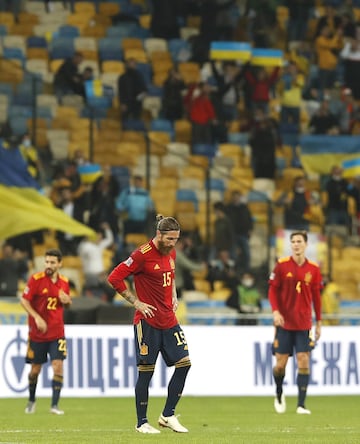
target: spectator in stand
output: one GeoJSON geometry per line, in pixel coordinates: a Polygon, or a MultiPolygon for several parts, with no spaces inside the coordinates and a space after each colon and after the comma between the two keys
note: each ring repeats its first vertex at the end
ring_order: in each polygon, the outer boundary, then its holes
{"type": "Polygon", "coordinates": [[[251,233],[253,229],[253,219],[246,201],[246,197],[238,189],[231,192],[231,201],[226,207],[226,213],[234,229],[234,239],[233,258],[235,259],[237,267],[242,270],[249,270],[251,261],[250,248],[249,241],[251,233]]]}
{"type": "Polygon", "coordinates": [[[121,191],[116,200],[116,207],[119,212],[125,213],[123,232],[124,236],[129,233],[146,233],[147,231],[149,220],[149,216],[154,213],[155,210],[153,202],[148,191],[144,188],[143,179],[141,176],[134,176],[130,187],[121,191]]]}
{"type": "Polygon", "coordinates": [[[289,13],[288,26],[287,25],[288,33],[288,39],[291,43],[291,41],[299,41],[303,40],[307,33],[307,26],[310,15],[311,10],[314,6],[314,0],[285,0],[284,4],[288,9],[289,13]]]}
{"type": "Polygon", "coordinates": [[[151,23],[150,27],[152,36],[156,38],[162,38],[167,40],[181,37],[180,36],[179,25],[179,17],[181,17],[185,14],[183,10],[184,6],[182,0],[174,0],[170,1],[166,0],[152,0],[150,4],[151,6],[151,23]]]}
{"type": "Polygon", "coordinates": [[[178,70],[174,68],[170,68],[168,76],[164,83],[163,88],[162,111],[165,118],[172,121],[184,118],[184,108],[183,97],[186,90],[186,86],[178,70]]]}
{"type": "Polygon", "coordinates": [[[0,259],[0,296],[12,297],[16,297],[18,291],[20,280],[26,281],[29,268],[28,262],[26,258],[26,255],[18,250],[14,250],[13,246],[6,242],[2,246],[2,256],[0,259]]]}
{"type": "Polygon", "coordinates": [[[252,127],[249,137],[249,143],[251,147],[252,163],[255,178],[263,178],[274,179],[276,174],[276,148],[280,143],[277,129],[273,120],[269,118],[262,108],[260,108],[255,111],[255,123],[252,127]]]}
{"type": "Polygon", "coordinates": [[[267,112],[268,112],[268,107],[269,101],[271,97],[271,89],[275,84],[278,79],[279,71],[279,67],[274,68],[270,76],[267,72],[264,67],[258,67],[255,71],[247,64],[245,67],[245,77],[251,89],[251,95],[252,109],[260,108],[267,112]]]}
{"type": "Polygon", "coordinates": [[[312,116],[309,123],[309,127],[310,133],[317,135],[319,134],[338,135],[340,131],[339,125],[340,125],[339,121],[334,114],[332,114],[329,108],[329,100],[326,99],[321,102],[320,107],[312,116]]]}
{"type": "Polygon", "coordinates": [[[234,288],[226,303],[230,307],[236,309],[240,314],[245,315],[237,320],[236,325],[257,325],[257,319],[255,315],[261,311],[261,296],[260,291],[256,288],[255,277],[249,270],[242,275],[240,283],[234,288]]]}
{"type": "Polygon", "coordinates": [[[193,290],[196,288],[194,286],[192,272],[198,272],[206,270],[206,264],[201,262],[195,261],[190,257],[186,254],[186,250],[190,237],[185,235],[183,235],[179,240],[175,246],[176,250],[176,262],[175,260],[176,270],[175,281],[178,300],[182,298],[182,294],[184,290],[193,290]]]}
{"type": "Polygon", "coordinates": [[[22,137],[19,147],[21,153],[28,166],[28,170],[32,177],[38,181],[38,183],[41,183],[43,172],[43,167],[39,157],[37,149],[32,144],[31,138],[29,132],[26,132],[22,137]]]}
{"type": "Polygon", "coordinates": [[[345,88],[342,93],[342,100],[340,104],[339,117],[339,122],[340,130],[342,134],[351,134],[352,125],[359,111],[359,107],[353,95],[351,90],[349,88],[345,88]]]}
{"type": "Polygon", "coordinates": [[[209,261],[207,278],[210,284],[212,292],[215,290],[215,283],[220,281],[222,286],[231,290],[235,289],[238,283],[238,273],[236,269],[235,261],[231,258],[229,250],[220,250],[215,258],[209,261]]]}
{"type": "Polygon", "coordinates": [[[142,73],[137,68],[137,63],[135,59],[131,58],[126,61],[125,72],[118,77],[118,93],[122,120],[135,119],[140,119],[142,110],[142,102],[147,92],[146,84],[142,73]]]}
{"type": "Polygon", "coordinates": [[[318,76],[319,74],[320,91],[324,94],[333,87],[337,79],[337,70],[340,52],[343,47],[343,31],[341,27],[337,28],[334,35],[332,29],[328,26],[324,26],[321,30],[320,34],[315,41],[315,48],[317,59],[317,65],[319,69],[318,76]]]}
{"type": "Polygon", "coordinates": [[[328,27],[332,35],[334,35],[341,25],[341,18],[337,11],[335,7],[329,3],[325,6],[325,14],[318,19],[315,36],[318,37],[322,32],[325,27],[328,27]]]}
{"type": "Polygon", "coordinates": [[[105,222],[103,222],[97,232],[97,236],[96,240],[85,238],[79,243],[78,250],[78,254],[81,258],[85,280],[84,285],[84,290],[94,296],[99,297],[107,302],[112,302],[115,292],[109,285],[107,282],[107,274],[109,270],[106,270],[104,264],[104,250],[108,249],[112,246],[114,239],[110,225],[105,222]]]}
{"type": "MultiPolygon", "coordinates": [[[[60,193],[60,200],[58,206],[58,208],[62,209],[68,216],[82,223],[84,222],[84,208],[80,199],[75,199],[72,192],[70,186],[61,188],[60,193]]],[[[79,237],[62,231],[57,231],[56,236],[61,250],[64,255],[77,256],[77,250],[80,239],[79,237]]],[[[66,227],[63,228],[66,230],[66,227]]]]}
{"type": "Polygon", "coordinates": [[[189,105],[189,117],[192,124],[192,144],[210,144],[214,142],[213,131],[213,127],[217,125],[218,121],[216,117],[215,109],[210,97],[211,87],[208,83],[202,82],[190,92],[189,105]]]}
{"type": "Polygon", "coordinates": [[[326,221],[327,225],[341,225],[347,228],[350,226],[350,216],[348,210],[348,199],[349,191],[348,189],[349,185],[347,180],[342,177],[343,172],[341,167],[336,165],[332,167],[329,180],[327,181],[325,189],[326,193],[326,221]]]}
{"type": "Polygon", "coordinates": [[[226,213],[226,208],[223,202],[215,202],[213,206],[215,214],[214,229],[214,236],[212,252],[210,253],[210,257],[214,258],[218,257],[218,253],[225,250],[228,251],[230,256],[233,250],[234,240],[234,228],[230,219],[226,213]]]}
{"type": "Polygon", "coordinates": [[[349,12],[344,12],[346,13],[341,14],[341,25],[340,25],[343,30],[343,35],[346,40],[349,39],[356,39],[356,21],[349,12]]]}
{"type": "Polygon", "coordinates": [[[60,103],[63,95],[68,94],[72,94],[83,95],[83,83],[82,76],[78,69],[83,60],[83,56],[81,52],[75,52],[73,57],[66,59],[61,65],[55,74],[54,79],[54,89],[60,103]]]}
{"type": "Polygon", "coordinates": [[[263,48],[267,48],[271,47],[272,41],[272,33],[276,24],[276,15],[275,6],[276,2],[265,0],[247,0],[246,3],[245,14],[248,21],[248,33],[249,39],[253,44],[254,47],[263,48]]]}
{"type": "Polygon", "coordinates": [[[302,101],[302,92],[305,82],[303,74],[299,72],[298,68],[295,62],[290,61],[285,68],[277,87],[281,102],[281,109],[280,118],[281,124],[294,124],[299,125],[300,117],[300,108],[302,101]]]}
{"type": "Polygon", "coordinates": [[[284,206],[284,224],[286,229],[293,230],[309,230],[310,222],[322,226],[323,222],[323,215],[316,196],[306,189],[306,180],[304,176],[299,176],[294,179],[292,191],[290,192],[285,191],[276,202],[277,205],[284,206]]]}
{"type": "Polygon", "coordinates": [[[240,82],[243,76],[243,70],[233,62],[227,62],[223,64],[221,73],[217,68],[216,64],[213,60],[211,63],[212,68],[212,72],[217,84],[218,108],[219,121],[220,120],[225,123],[235,120],[238,116],[237,104],[238,104],[240,97],[240,82]]]}
{"type": "Polygon", "coordinates": [[[360,176],[356,176],[351,182],[348,187],[348,191],[349,195],[353,198],[355,202],[356,213],[357,227],[356,232],[359,236],[360,234],[360,176]]]}
{"type": "Polygon", "coordinates": [[[118,219],[115,202],[120,190],[118,182],[111,172],[111,168],[108,164],[102,167],[102,175],[93,183],[89,198],[90,202],[89,204],[90,210],[88,225],[96,231],[98,231],[104,223],[108,223],[111,228],[113,236],[115,240],[119,232],[118,219]]]}
{"type": "Polygon", "coordinates": [[[352,91],[353,95],[356,100],[360,100],[360,84],[358,80],[360,77],[360,42],[356,39],[350,39],[345,42],[343,49],[340,54],[343,63],[344,73],[344,84],[352,91]]]}

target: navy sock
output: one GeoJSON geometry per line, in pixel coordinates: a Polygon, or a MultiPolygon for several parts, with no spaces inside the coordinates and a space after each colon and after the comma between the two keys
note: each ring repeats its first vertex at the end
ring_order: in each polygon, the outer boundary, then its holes
{"type": "Polygon", "coordinates": [[[190,360],[186,360],[179,363],[175,365],[175,370],[173,375],[169,383],[168,388],[168,395],[165,406],[163,412],[163,416],[168,417],[174,415],[175,410],[176,406],[180,399],[185,383],[186,378],[191,365],[190,360]]]}
{"type": "Polygon", "coordinates": [[[28,377],[29,383],[29,401],[31,402],[35,402],[35,396],[37,384],[38,376],[31,376],[29,373],[29,379],[28,377]]]}
{"type": "Polygon", "coordinates": [[[135,397],[137,417],[137,427],[138,427],[147,422],[147,412],[149,392],[149,385],[154,372],[155,366],[153,365],[141,365],[137,368],[139,369],[137,382],[135,388],[135,397]]]}
{"type": "Polygon", "coordinates": [[[51,406],[57,406],[59,401],[60,395],[61,390],[63,385],[63,376],[61,375],[54,375],[52,382],[52,397],[51,406]]]}
{"type": "Polygon", "coordinates": [[[297,378],[298,394],[298,406],[305,407],[305,400],[307,392],[307,389],[309,381],[310,373],[309,369],[300,369],[299,367],[298,372],[297,378]]]}
{"type": "Polygon", "coordinates": [[[281,399],[281,396],[283,392],[283,382],[285,375],[285,370],[281,369],[282,370],[276,369],[274,366],[273,371],[273,375],[276,386],[276,394],[279,401],[280,403],[281,399]]]}

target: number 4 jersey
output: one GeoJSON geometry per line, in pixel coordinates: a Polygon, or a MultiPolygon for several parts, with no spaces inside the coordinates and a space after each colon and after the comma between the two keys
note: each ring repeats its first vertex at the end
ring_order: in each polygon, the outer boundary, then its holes
{"type": "MultiPolygon", "coordinates": [[[[124,291],[127,287],[125,280],[132,274],[134,278],[134,284],[137,296],[140,301],[150,304],[156,307],[155,316],[152,318],[147,318],[146,322],[152,326],[159,329],[166,329],[171,328],[178,323],[173,308],[173,289],[175,273],[175,263],[176,253],[173,249],[169,255],[162,255],[151,240],[149,242],[141,246],[137,249],[124,261],[119,264],[110,274],[108,278],[110,284],[120,293],[124,291]]],[[[139,320],[144,318],[140,311],[135,311],[134,324],[138,324],[139,320]]]]}
{"type": "Polygon", "coordinates": [[[278,310],[285,319],[284,328],[288,330],[307,330],[311,329],[312,323],[312,308],[314,308],[316,320],[321,320],[321,297],[322,279],[319,267],[316,263],[306,259],[302,265],[298,265],[291,257],[286,257],[278,260],[273,271],[270,276],[269,281],[269,292],[268,297],[273,311],[278,310]]]}
{"type": "Polygon", "coordinates": [[[36,342],[46,342],[55,340],[64,337],[64,327],[63,312],[64,308],[59,299],[59,293],[62,289],[66,294],[70,294],[69,283],[66,277],[59,275],[57,281],[54,283],[51,278],[43,271],[31,276],[24,290],[23,298],[29,301],[34,310],[44,319],[47,324],[47,330],[44,334],[39,331],[32,316],[28,315],[29,329],[29,335],[30,339],[36,342]]]}

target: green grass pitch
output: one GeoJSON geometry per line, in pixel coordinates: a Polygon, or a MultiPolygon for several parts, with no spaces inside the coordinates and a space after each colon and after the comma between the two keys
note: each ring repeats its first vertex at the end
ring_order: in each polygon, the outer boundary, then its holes
{"type": "MultiPolygon", "coordinates": [[[[255,444],[302,444],[307,443],[318,444],[360,444],[360,400],[358,396],[342,396],[314,397],[309,394],[307,406],[312,410],[312,415],[299,415],[295,413],[296,401],[295,397],[287,397],[287,413],[279,415],[273,411],[273,399],[269,397],[197,397],[183,396],[176,411],[181,415],[180,420],[189,430],[189,434],[178,434],[166,429],[161,429],[161,435],[145,435],[135,432],[135,411],[133,398],[63,398],[60,405],[65,411],[65,416],[57,416],[49,414],[49,399],[45,398],[38,399],[36,414],[26,416],[24,409],[26,402],[25,398],[11,399],[0,399],[0,443],[37,444],[130,444],[143,443],[230,444],[234,443],[255,444]]],[[[164,402],[164,398],[152,397],[149,402],[148,417],[151,424],[157,427],[157,419],[164,402]]]]}

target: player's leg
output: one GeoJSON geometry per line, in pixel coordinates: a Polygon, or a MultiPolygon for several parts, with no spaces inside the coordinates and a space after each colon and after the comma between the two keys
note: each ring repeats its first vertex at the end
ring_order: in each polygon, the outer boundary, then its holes
{"type": "Polygon", "coordinates": [[[177,432],[189,432],[186,428],[181,425],[175,415],[175,410],[183,391],[187,375],[190,369],[191,364],[189,356],[188,347],[184,333],[179,325],[163,332],[163,347],[161,351],[165,361],[169,366],[174,365],[175,369],[168,385],[168,394],[164,408],[159,420],[159,424],[164,427],[168,427],[177,432]]]}
{"type": "Polygon", "coordinates": [[[44,363],[47,361],[47,347],[46,343],[36,343],[29,340],[27,348],[27,353],[25,358],[26,362],[31,364],[30,373],[29,371],[28,380],[29,384],[28,386],[29,396],[27,405],[25,409],[25,413],[30,414],[35,413],[36,392],[38,377],[41,371],[42,365],[44,363]]]}
{"type": "Polygon", "coordinates": [[[53,372],[52,387],[51,409],[50,410],[51,413],[59,415],[63,415],[64,411],[59,409],[58,406],[63,385],[63,361],[66,357],[67,352],[66,345],[66,338],[60,338],[59,340],[53,341],[49,344],[49,353],[53,372]]]}
{"type": "Polygon", "coordinates": [[[285,397],[283,393],[283,382],[285,377],[286,367],[288,359],[291,354],[292,347],[291,336],[291,332],[285,330],[278,326],[275,331],[275,336],[272,349],[275,356],[276,361],[275,365],[273,369],[273,375],[276,388],[276,395],[274,401],[274,408],[277,413],[284,413],[286,410],[286,404],[285,397]]]}
{"type": "Polygon", "coordinates": [[[297,413],[304,414],[309,414],[312,412],[305,408],[305,403],[310,376],[310,351],[314,348],[314,343],[312,339],[309,334],[309,331],[300,331],[296,333],[296,342],[295,346],[297,361],[297,366],[298,370],[297,377],[298,394],[297,413]]]}
{"type": "Polygon", "coordinates": [[[143,320],[141,320],[138,324],[134,326],[136,352],[138,372],[138,378],[135,387],[135,397],[137,420],[136,430],[141,433],[149,433],[153,434],[160,432],[150,425],[147,417],[147,413],[149,394],[149,387],[155,368],[155,364],[159,351],[160,336],[158,330],[154,329],[143,320]]]}

